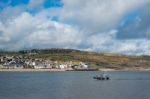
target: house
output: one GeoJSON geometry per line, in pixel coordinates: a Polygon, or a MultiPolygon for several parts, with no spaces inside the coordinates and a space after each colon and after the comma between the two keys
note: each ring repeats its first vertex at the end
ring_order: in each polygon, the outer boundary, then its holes
{"type": "Polygon", "coordinates": [[[32,62],[31,65],[35,66],[37,64],[34,62],[32,62]]]}
{"type": "Polygon", "coordinates": [[[17,68],[16,62],[14,61],[12,61],[8,63],[3,65],[3,68],[8,69],[13,69],[17,68]]]}
{"type": "Polygon", "coordinates": [[[3,65],[0,65],[0,68],[3,68],[3,65]]]}
{"type": "Polygon", "coordinates": [[[0,57],[0,63],[3,62],[4,62],[4,61],[3,57],[0,57]]]}
{"type": "Polygon", "coordinates": [[[54,63],[54,62],[50,60],[47,60],[43,63],[48,67],[45,67],[50,69],[53,68],[55,64],[54,63]]]}
{"type": "Polygon", "coordinates": [[[46,64],[46,68],[51,69],[52,69],[52,66],[54,65],[50,64],[46,64]]]}
{"type": "Polygon", "coordinates": [[[72,65],[72,67],[71,65],[72,69],[78,69],[79,67],[79,65],[72,65]]]}
{"type": "Polygon", "coordinates": [[[59,67],[61,69],[66,69],[67,67],[68,66],[64,64],[60,64],[59,67]]]}
{"type": "Polygon", "coordinates": [[[37,64],[39,65],[34,65],[33,68],[36,69],[43,69],[47,68],[47,66],[42,64],[37,64]]]}
{"type": "Polygon", "coordinates": [[[87,69],[88,67],[88,65],[83,62],[80,62],[80,64],[83,69],[87,69]]]}

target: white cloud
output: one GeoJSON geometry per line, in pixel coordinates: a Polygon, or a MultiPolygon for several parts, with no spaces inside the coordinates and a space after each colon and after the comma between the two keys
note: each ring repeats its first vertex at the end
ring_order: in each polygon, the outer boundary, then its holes
{"type": "MultiPolygon", "coordinates": [[[[32,7],[36,7],[44,2],[40,0],[38,2],[34,2],[31,0],[28,6],[23,5],[14,7],[8,7],[0,12],[0,49],[15,50],[26,48],[54,48],[52,47],[59,48],[75,48],[84,50],[88,50],[106,52],[124,53],[129,54],[146,54],[150,55],[150,40],[146,39],[119,40],[116,38],[118,31],[114,29],[119,20],[121,19],[124,14],[141,6],[142,6],[148,2],[150,2],[149,0],[141,0],[143,1],[135,0],[114,0],[116,1],[110,0],[63,0],[64,4],[64,8],[59,8],[41,9],[34,15],[25,11],[28,7],[32,9],[32,7]],[[58,21],[53,21],[49,18],[53,16],[59,16],[60,20],[58,21]],[[70,21],[74,24],[71,24],[67,21],[70,21]]],[[[149,33],[149,29],[148,31],[147,33],[149,33]]]]}
{"type": "Polygon", "coordinates": [[[62,15],[62,19],[65,20],[69,20],[67,19],[78,21],[77,25],[82,28],[83,28],[88,31],[87,32],[91,33],[104,32],[114,28],[118,22],[122,17],[124,14],[132,10],[133,10],[138,7],[149,2],[150,2],[149,0],[63,0],[64,4],[63,12],[62,15]]]}
{"type": "Polygon", "coordinates": [[[150,55],[150,45],[149,47],[150,43],[150,40],[144,39],[137,39],[133,40],[124,40],[120,42],[119,41],[117,46],[119,46],[117,48],[119,49],[115,49],[117,50],[113,52],[115,52],[129,54],[138,54],[138,55],[142,54],[146,55],[150,55]]]}
{"type": "Polygon", "coordinates": [[[150,55],[150,40],[144,39],[140,39],[124,40],[120,40],[116,39],[117,31],[111,31],[107,33],[102,33],[96,34],[91,37],[87,38],[86,42],[89,46],[84,49],[83,47],[83,51],[84,50],[96,51],[105,52],[120,53],[129,54],[135,54],[139,55],[143,54],[146,55],[150,55]]]}
{"type": "Polygon", "coordinates": [[[42,5],[43,4],[45,0],[35,0],[37,1],[33,0],[29,0],[29,2],[28,7],[31,8],[37,7],[42,5]]]}
{"type": "Polygon", "coordinates": [[[3,45],[2,47],[6,48],[9,47],[9,49],[15,49],[20,49],[24,47],[28,48],[39,47],[49,48],[52,47],[72,47],[70,46],[75,45],[80,42],[76,39],[80,38],[79,34],[81,34],[72,27],[68,25],[52,21],[48,18],[45,16],[39,14],[35,16],[33,16],[30,14],[26,12],[25,12],[20,15],[16,17],[16,18],[9,21],[8,22],[6,27],[4,23],[3,25],[2,22],[0,26],[0,31],[2,31],[2,35],[4,36],[0,39],[3,45]],[[18,47],[16,48],[15,47],[15,46],[11,48],[9,44],[16,45],[14,44],[18,44],[18,47]],[[18,48],[19,46],[21,48],[18,48]]]}
{"type": "Polygon", "coordinates": [[[5,8],[1,11],[0,12],[0,21],[4,23],[8,23],[6,21],[10,19],[12,19],[16,17],[26,10],[26,6],[24,5],[19,5],[14,7],[10,6],[9,6],[5,8]]]}

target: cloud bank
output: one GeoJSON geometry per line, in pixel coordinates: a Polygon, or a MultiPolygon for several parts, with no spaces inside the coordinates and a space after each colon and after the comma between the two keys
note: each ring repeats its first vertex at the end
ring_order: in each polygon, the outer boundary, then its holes
{"type": "MultiPolygon", "coordinates": [[[[150,0],[125,0],[127,1],[121,0],[87,0],[64,0],[60,1],[56,0],[58,4],[58,2],[64,3],[62,7],[57,7],[59,6],[46,8],[45,9],[44,4],[45,0],[36,0],[39,2],[34,2],[34,0],[29,0],[28,4],[21,4],[14,6],[10,5],[3,8],[0,12],[0,49],[9,50],[31,49],[34,48],[72,48],[84,50],[88,50],[100,52],[110,52],[128,54],[143,54],[150,55],[150,25],[149,18],[150,14],[147,9],[149,8],[150,0]],[[134,12],[138,12],[138,14],[132,18],[127,14],[134,12]]],[[[4,5],[6,4],[0,3],[4,5]]]]}

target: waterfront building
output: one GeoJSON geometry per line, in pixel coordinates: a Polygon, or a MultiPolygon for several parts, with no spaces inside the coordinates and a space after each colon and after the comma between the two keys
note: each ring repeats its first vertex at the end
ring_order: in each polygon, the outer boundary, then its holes
{"type": "Polygon", "coordinates": [[[42,64],[39,64],[32,67],[35,69],[43,69],[47,68],[47,66],[42,64]]]}

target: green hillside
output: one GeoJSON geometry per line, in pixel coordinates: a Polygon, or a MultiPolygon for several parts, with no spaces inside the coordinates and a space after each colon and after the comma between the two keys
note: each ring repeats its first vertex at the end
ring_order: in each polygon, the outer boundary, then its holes
{"type": "Polygon", "coordinates": [[[150,56],[137,56],[125,55],[109,53],[104,53],[90,52],[77,50],[69,49],[34,49],[30,50],[24,50],[17,52],[1,52],[0,55],[12,55],[16,56],[21,55],[25,57],[28,57],[32,59],[38,58],[36,59],[42,59],[44,60],[49,59],[55,61],[80,61],[85,62],[90,66],[93,68],[102,68],[119,69],[134,68],[139,69],[137,68],[142,68],[147,69],[145,68],[150,68],[150,56]]]}

